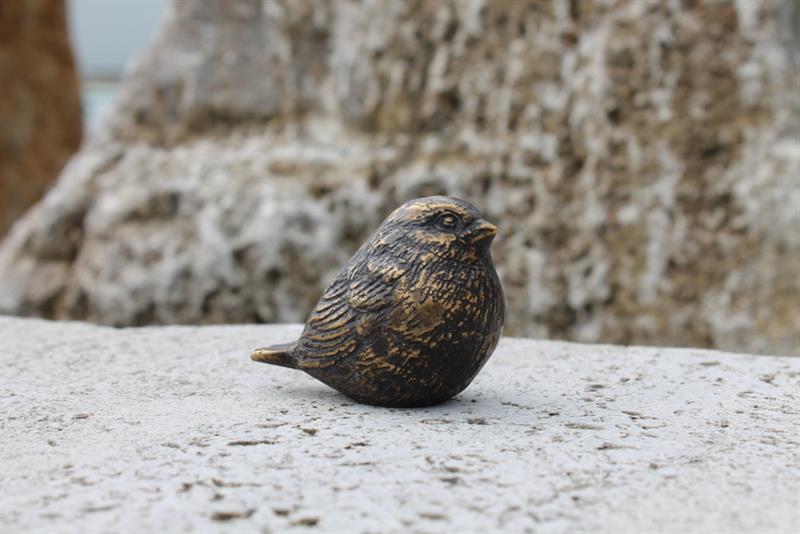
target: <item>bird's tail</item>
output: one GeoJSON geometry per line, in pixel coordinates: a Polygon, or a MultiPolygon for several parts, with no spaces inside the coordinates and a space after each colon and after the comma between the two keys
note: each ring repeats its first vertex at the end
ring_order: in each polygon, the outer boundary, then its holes
{"type": "Polygon", "coordinates": [[[296,369],[297,365],[296,361],[292,353],[294,348],[294,343],[288,343],[284,344],[274,345],[268,347],[256,349],[251,353],[251,359],[254,361],[276,365],[296,369]]]}

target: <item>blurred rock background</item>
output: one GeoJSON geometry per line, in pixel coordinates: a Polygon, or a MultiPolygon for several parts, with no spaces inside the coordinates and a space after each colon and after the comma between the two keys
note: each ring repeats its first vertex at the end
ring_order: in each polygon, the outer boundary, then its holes
{"type": "Polygon", "coordinates": [[[40,198],[70,157],[80,146],[82,129],[79,84],[69,40],[65,4],[63,0],[0,1],[0,117],[0,238],[4,235],[15,219],[40,198]]]}
{"type": "Polygon", "coordinates": [[[343,261],[397,204],[414,197],[444,192],[470,200],[501,228],[493,253],[507,293],[507,334],[614,343],[704,346],[751,352],[800,353],[800,44],[800,8],[793,1],[456,1],[173,1],[150,48],[127,69],[119,98],[105,121],[95,129],[46,197],[19,221],[0,247],[0,312],[114,324],[302,321],[343,261]]]}

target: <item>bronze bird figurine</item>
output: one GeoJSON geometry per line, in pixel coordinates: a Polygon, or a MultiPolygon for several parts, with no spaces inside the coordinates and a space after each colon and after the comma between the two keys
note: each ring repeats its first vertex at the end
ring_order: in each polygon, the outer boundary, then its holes
{"type": "Polygon", "coordinates": [[[490,246],[497,228],[483,219],[477,209],[468,202],[451,197],[435,196],[410,201],[395,210],[353,256],[331,283],[310,315],[299,339],[291,343],[256,349],[251,355],[252,360],[301,370],[356,401],[368,404],[395,407],[429,406],[446,401],[467,387],[494,351],[500,336],[504,319],[504,302],[502,288],[491,259],[490,246]]]}

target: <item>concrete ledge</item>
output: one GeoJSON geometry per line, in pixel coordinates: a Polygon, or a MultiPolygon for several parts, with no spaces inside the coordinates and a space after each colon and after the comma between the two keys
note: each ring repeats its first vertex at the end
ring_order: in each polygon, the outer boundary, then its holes
{"type": "Polygon", "coordinates": [[[434,409],[394,410],[357,405],[298,372],[250,363],[247,352],[255,346],[292,339],[298,326],[161,327],[119,330],[83,324],[0,317],[0,530],[5,532],[196,531],[327,531],[372,532],[537,531],[796,532],[800,525],[799,434],[800,358],[727,354],[713,351],[603,346],[507,339],[475,382],[455,400],[434,409]]]}

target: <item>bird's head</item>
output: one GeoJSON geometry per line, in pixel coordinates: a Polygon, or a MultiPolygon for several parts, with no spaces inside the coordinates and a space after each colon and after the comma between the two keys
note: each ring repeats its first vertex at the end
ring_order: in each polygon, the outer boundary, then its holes
{"type": "Polygon", "coordinates": [[[497,228],[482,218],[479,212],[472,204],[456,198],[443,196],[432,196],[409,201],[398,208],[387,218],[376,234],[379,243],[390,245],[396,243],[420,253],[429,252],[441,258],[459,261],[475,261],[488,256],[490,245],[497,232],[497,228]]]}

